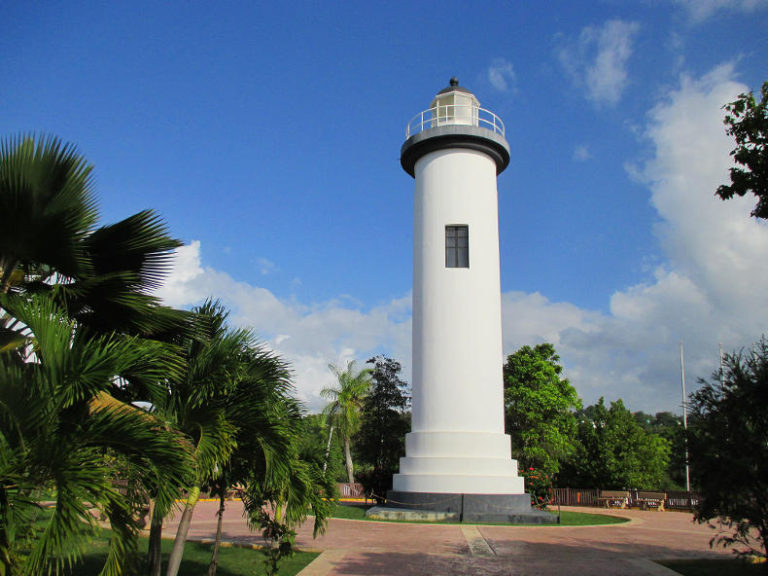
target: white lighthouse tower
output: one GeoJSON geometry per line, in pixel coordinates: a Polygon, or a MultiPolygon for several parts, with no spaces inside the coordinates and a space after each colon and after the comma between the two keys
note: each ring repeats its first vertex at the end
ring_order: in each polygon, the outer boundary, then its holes
{"type": "Polygon", "coordinates": [[[402,168],[415,179],[413,321],[412,344],[413,368],[412,431],[406,437],[406,453],[388,497],[388,506],[455,513],[466,521],[548,521],[531,510],[530,501],[510,450],[510,437],[504,433],[503,367],[497,189],[497,175],[507,167],[510,157],[503,124],[493,112],[482,109],[476,97],[452,78],[449,86],[437,94],[429,109],[417,115],[409,124],[401,153],[402,168]]]}

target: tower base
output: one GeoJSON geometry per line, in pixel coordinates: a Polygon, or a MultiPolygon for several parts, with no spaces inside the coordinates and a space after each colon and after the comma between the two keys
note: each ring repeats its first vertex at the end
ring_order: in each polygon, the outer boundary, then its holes
{"type": "Polygon", "coordinates": [[[387,494],[387,509],[407,509],[416,511],[440,513],[463,522],[470,523],[486,522],[540,524],[553,524],[557,522],[557,517],[549,513],[532,508],[529,494],[469,494],[418,492],[409,492],[390,490],[387,494]]]}

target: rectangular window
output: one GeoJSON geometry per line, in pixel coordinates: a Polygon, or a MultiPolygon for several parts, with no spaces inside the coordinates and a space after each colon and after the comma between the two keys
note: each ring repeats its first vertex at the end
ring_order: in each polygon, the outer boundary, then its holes
{"type": "Polygon", "coordinates": [[[450,225],[446,227],[446,240],[445,249],[446,267],[451,268],[469,268],[468,233],[468,225],[450,225]]]}

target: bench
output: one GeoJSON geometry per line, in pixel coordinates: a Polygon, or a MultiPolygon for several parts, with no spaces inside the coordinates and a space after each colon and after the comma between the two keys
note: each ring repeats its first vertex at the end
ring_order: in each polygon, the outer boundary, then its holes
{"type": "Polygon", "coordinates": [[[599,497],[597,499],[598,504],[601,504],[607,508],[617,507],[623,509],[628,508],[630,495],[628,491],[612,490],[602,490],[599,497]]]}
{"type": "Polygon", "coordinates": [[[666,493],[660,492],[642,491],[638,492],[636,501],[643,510],[651,510],[664,511],[665,507],[666,493]]]}

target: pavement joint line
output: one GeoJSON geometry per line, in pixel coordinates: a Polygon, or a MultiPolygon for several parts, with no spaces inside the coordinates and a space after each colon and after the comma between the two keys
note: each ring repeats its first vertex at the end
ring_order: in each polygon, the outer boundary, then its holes
{"type": "Polygon", "coordinates": [[[496,555],[488,543],[484,538],[476,526],[472,525],[462,525],[461,530],[469,546],[471,555],[481,557],[492,557],[496,555]]]}
{"type": "Polygon", "coordinates": [[[296,575],[299,576],[326,576],[330,574],[333,569],[337,567],[348,551],[341,549],[328,549],[323,552],[296,575]]]}

